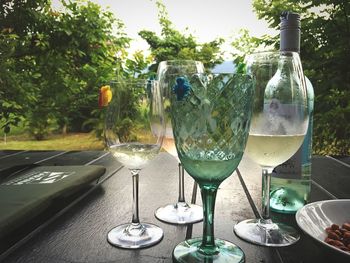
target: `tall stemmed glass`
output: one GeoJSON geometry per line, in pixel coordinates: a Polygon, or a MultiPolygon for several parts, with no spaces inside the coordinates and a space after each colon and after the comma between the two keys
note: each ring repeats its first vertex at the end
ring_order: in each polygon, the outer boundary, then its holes
{"type": "Polygon", "coordinates": [[[121,81],[111,83],[112,98],[107,109],[105,123],[105,141],[108,149],[117,160],[130,170],[132,176],[133,186],[133,195],[132,218],[131,223],[122,224],[112,229],[108,234],[108,241],[114,246],[133,249],[152,246],[160,241],[163,236],[163,230],[155,225],[147,223],[140,223],[139,216],[138,192],[139,186],[139,172],[143,168],[157,155],[161,147],[165,129],[164,116],[162,103],[161,92],[157,81],[135,80],[119,80],[121,81]]]}
{"type": "Polygon", "coordinates": [[[248,156],[262,167],[262,219],[249,219],[238,223],[234,228],[235,233],[241,238],[247,241],[264,246],[272,246],[277,247],[290,245],[298,241],[300,237],[297,231],[292,227],[282,224],[273,222],[270,217],[269,198],[271,174],[274,167],[282,163],[291,157],[298,149],[302,143],[307,130],[308,124],[307,96],[304,77],[298,53],[292,52],[263,52],[250,55],[247,60],[247,70],[253,77],[255,81],[255,94],[252,119],[246,151],[248,156]]]}
{"type": "MultiPolygon", "coordinates": [[[[188,60],[171,60],[160,62],[157,72],[157,79],[159,80],[163,95],[163,101],[166,123],[166,131],[163,143],[163,147],[166,151],[177,159],[179,163],[179,191],[178,202],[161,207],[156,210],[155,215],[161,221],[174,224],[187,224],[202,221],[203,217],[203,210],[201,206],[193,204],[189,204],[185,201],[184,188],[184,170],[178,158],[173,135],[170,113],[170,100],[172,92],[172,88],[174,76],[179,76],[186,78],[198,73],[204,73],[204,67],[202,63],[198,61],[188,60]]],[[[197,187],[196,183],[193,187],[197,187]]]]}
{"type": "Polygon", "coordinates": [[[180,76],[173,78],[173,92],[171,98],[171,111],[174,137],[178,154],[184,168],[195,180],[201,189],[204,217],[202,237],[186,240],[177,245],[173,252],[173,260],[177,262],[244,262],[244,253],[238,246],[224,240],[214,238],[214,212],[216,195],[219,185],[234,172],[242,157],[248,135],[253,97],[253,83],[248,75],[218,74],[208,75],[198,74],[187,78],[180,76]]]}

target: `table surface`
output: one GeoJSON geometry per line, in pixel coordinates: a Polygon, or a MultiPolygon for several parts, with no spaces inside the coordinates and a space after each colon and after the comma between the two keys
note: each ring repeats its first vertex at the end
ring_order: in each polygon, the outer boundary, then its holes
{"type": "MultiPolygon", "coordinates": [[[[14,165],[23,164],[54,165],[103,165],[107,171],[93,186],[74,196],[58,208],[47,212],[37,224],[32,224],[19,234],[14,243],[4,244],[6,248],[0,255],[0,262],[50,262],[54,263],[85,262],[171,262],[172,250],[180,242],[187,238],[201,236],[203,223],[183,226],[163,223],[154,218],[154,212],[158,207],[177,201],[178,189],[178,172],[177,159],[166,153],[160,153],[140,174],[140,221],[158,224],[164,231],[164,239],[158,244],[149,248],[134,250],[119,249],[110,245],[106,239],[107,232],[116,225],[131,221],[132,191],[132,183],[129,171],[113,159],[107,152],[97,151],[0,151],[0,174],[14,165]]],[[[215,216],[215,236],[232,242],[242,248],[246,256],[246,262],[270,262],[274,263],[311,262],[329,262],[323,251],[310,237],[303,234],[300,241],[292,246],[281,248],[269,248],[250,244],[238,238],[233,232],[233,225],[241,220],[258,217],[261,204],[261,181],[260,168],[247,157],[243,157],[238,169],[220,185],[216,201],[215,216]]],[[[340,161],[331,157],[313,156],[311,201],[341,198],[350,198],[350,166],[346,159],[340,161]]],[[[201,204],[200,192],[193,194],[193,179],[185,174],[185,196],[189,203],[195,197],[197,204],[201,204]]],[[[273,220],[284,222],[297,227],[294,215],[284,215],[272,213],[273,220]]]]}

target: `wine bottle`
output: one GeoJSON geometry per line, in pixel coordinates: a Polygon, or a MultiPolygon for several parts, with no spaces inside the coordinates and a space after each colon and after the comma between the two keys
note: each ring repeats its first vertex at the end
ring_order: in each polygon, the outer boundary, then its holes
{"type": "MultiPolygon", "coordinates": [[[[295,213],[298,209],[302,207],[309,201],[311,186],[311,170],[312,140],[313,118],[314,95],[313,86],[309,80],[305,75],[305,80],[307,88],[309,119],[309,124],[307,132],[302,145],[296,153],[288,160],[274,169],[271,180],[270,201],[270,207],[272,211],[283,213],[295,213]]],[[[292,51],[300,53],[300,35],[301,27],[300,16],[299,14],[287,11],[282,13],[280,17],[281,21],[280,26],[280,51],[292,51]]]]}

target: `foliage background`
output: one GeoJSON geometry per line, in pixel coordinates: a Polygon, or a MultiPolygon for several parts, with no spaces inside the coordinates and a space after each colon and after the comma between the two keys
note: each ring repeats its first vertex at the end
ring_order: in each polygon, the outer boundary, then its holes
{"type": "MultiPolygon", "coordinates": [[[[118,77],[129,78],[144,78],[155,74],[159,61],[173,59],[191,59],[203,61],[206,68],[211,68],[223,61],[222,44],[227,40],[219,38],[206,43],[198,43],[196,37],[186,32],[179,32],[169,19],[166,9],[161,1],[157,1],[158,18],[161,29],[160,35],[148,30],[143,30],[138,33],[150,46],[151,56],[147,56],[141,51],[129,55],[128,48],[131,40],[125,32],[123,22],[117,18],[108,10],[104,10],[98,5],[88,1],[61,0],[65,9],[61,11],[52,10],[50,0],[1,0],[0,16],[0,125],[4,133],[11,134],[11,129],[19,126],[26,130],[37,140],[43,140],[51,133],[88,132],[94,130],[99,134],[102,129],[102,111],[97,108],[97,100],[99,87],[118,77]]],[[[350,149],[350,14],[350,2],[345,0],[254,0],[253,5],[257,16],[268,21],[271,27],[279,29],[279,16],[282,11],[289,10],[300,13],[302,17],[302,30],[301,55],[305,73],[314,85],[315,93],[314,136],[314,152],[320,154],[350,155],[350,149]]],[[[252,52],[258,47],[278,47],[279,41],[278,36],[251,37],[247,30],[242,29],[232,42],[232,59],[238,63],[244,59],[245,54],[252,52]]]]}

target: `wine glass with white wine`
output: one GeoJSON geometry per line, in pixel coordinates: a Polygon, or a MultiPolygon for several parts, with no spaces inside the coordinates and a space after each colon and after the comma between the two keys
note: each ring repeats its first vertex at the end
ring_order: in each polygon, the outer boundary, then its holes
{"type": "MultiPolygon", "coordinates": [[[[203,210],[201,206],[194,204],[188,204],[185,199],[184,188],[184,170],[178,157],[175,145],[170,114],[170,98],[173,93],[173,88],[176,83],[176,79],[179,77],[185,80],[198,73],[204,73],[204,67],[202,63],[198,61],[188,60],[171,60],[160,62],[157,72],[157,76],[163,95],[163,101],[166,123],[166,130],[163,142],[163,148],[178,160],[179,176],[179,193],[177,202],[160,207],[156,210],[155,215],[161,221],[173,224],[188,224],[202,221],[203,217],[203,210]]],[[[197,184],[194,182],[194,194],[196,194],[197,184]]]]}
{"type": "Polygon", "coordinates": [[[130,170],[132,176],[133,190],[132,221],[118,226],[112,229],[107,236],[108,242],[115,246],[130,249],[134,249],[152,246],[160,241],[163,236],[163,230],[159,227],[153,224],[140,222],[139,217],[138,188],[139,190],[139,173],[160,151],[165,130],[164,115],[160,88],[157,81],[137,80],[138,79],[125,80],[121,79],[111,83],[111,99],[107,107],[105,123],[105,141],[109,151],[117,160],[130,170]]]}
{"type": "Polygon", "coordinates": [[[263,179],[262,188],[262,209],[261,218],[244,220],[235,225],[234,230],[239,237],[249,242],[265,246],[279,247],[293,244],[299,240],[300,236],[298,232],[293,228],[281,223],[275,223],[271,220],[269,208],[270,198],[270,183],[272,170],[278,165],[290,158],[299,148],[302,143],[308,127],[308,117],[307,95],[304,77],[298,53],[294,52],[277,52],[266,52],[256,53],[249,56],[246,61],[248,73],[252,75],[255,83],[255,92],[252,118],[246,150],[246,154],[254,161],[262,167],[262,175],[263,179]]]}

